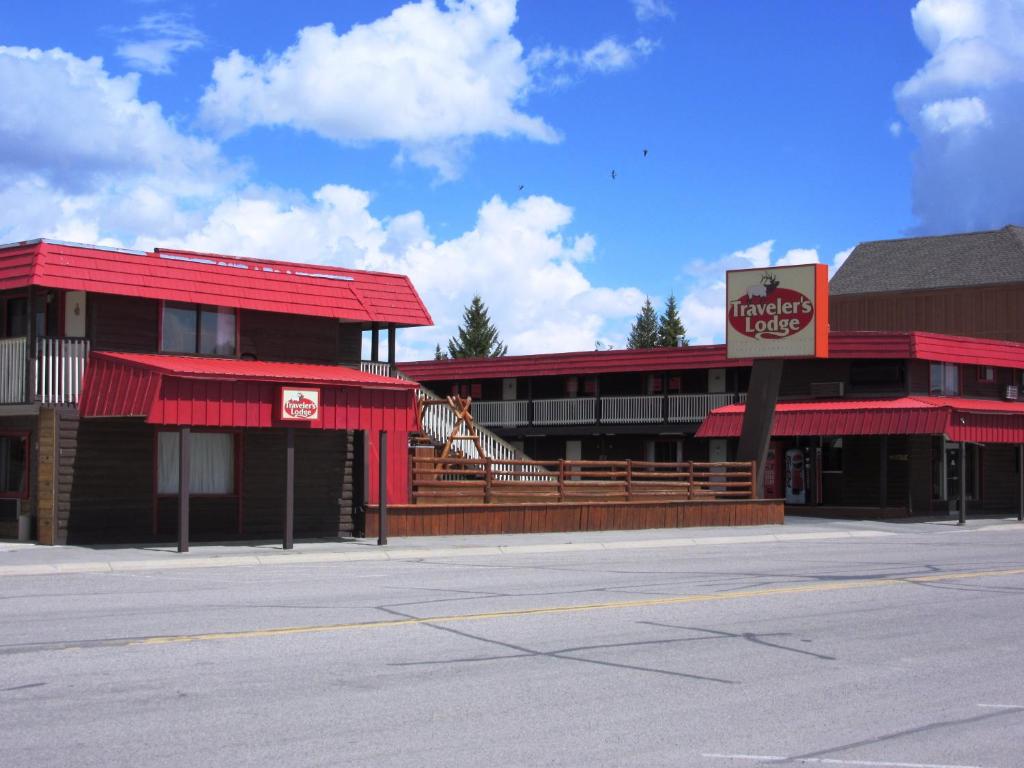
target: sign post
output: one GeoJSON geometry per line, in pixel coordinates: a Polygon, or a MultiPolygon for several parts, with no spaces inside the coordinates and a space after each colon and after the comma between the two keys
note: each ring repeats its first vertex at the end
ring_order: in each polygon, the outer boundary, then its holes
{"type": "Polygon", "coordinates": [[[822,358],[828,356],[828,269],[826,265],[810,264],[794,266],[727,271],[726,328],[727,357],[731,359],[753,359],[751,377],[736,458],[742,461],[755,461],[757,469],[756,487],[758,496],[763,495],[763,481],[771,430],[785,359],[798,358],[822,358]]]}

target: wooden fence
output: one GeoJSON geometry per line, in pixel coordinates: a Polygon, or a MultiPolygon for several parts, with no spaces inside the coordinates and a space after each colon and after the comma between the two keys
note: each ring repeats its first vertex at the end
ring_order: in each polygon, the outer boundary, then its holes
{"type": "Polygon", "coordinates": [[[411,460],[411,498],[414,504],[490,504],[661,501],[755,499],[756,462],[672,462],[559,460],[555,461],[516,461],[497,459],[444,458],[413,456],[411,460]]]}

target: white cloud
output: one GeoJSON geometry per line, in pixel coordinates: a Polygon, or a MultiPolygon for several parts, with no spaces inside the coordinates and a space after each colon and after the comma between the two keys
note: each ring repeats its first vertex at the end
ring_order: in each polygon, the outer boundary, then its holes
{"type": "Polygon", "coordinates": [[[893,121],[889,124],[888,129],[890,133],[893,137],[897,138],[901,136],[903,131],[903,123],[899,121],[893,121]]]}
{"type": "Polygon", "coordinates": [[[631,0],[636,18],[641,22],[653,20],[659,18],[674,18],[674,12],[666,0],[631,0]]]}
{"type": "Polygon", "coordinates": [[[947,133],[989,125],[991,121],[984,101],[975,96],[956,99],[949,99],[930,103],[924,106],[921,111],[921,117],[924,124],[929,130],[938,133],[947,133]]]}
{"type": "Polygon", "coordinates": [[[259,62],[235,50],[214,64],[213,81],[202,97],[203,118],[229,136],[258,125],[285,125],[347,144],[379,140],[396,141],[412,160],[438,169],[448,178],[459,170],[447,150],[454,143],[482,135],[519,136],[535,141],[556,142],[560,136],[543,119],[523,113],[518,107],[529,89],[530,79],[521,44],[510,31],[516,19],[515,0],[468,0],[448,3],[444,11],[429,0],[399,6],[391,15],[337,34],[331,24],[301,29],[296,43],[279,54],[269,54],[259,62]]]}
{"type": "Polygon", "coordinates": [[[115,52],[128,66],[153,74],[169,74],[178,55],[192,49],[202,47],[206,37],[191,24],[190,17],[181,13],[161,12],[142,17],[135,26],[121,30],[124,37],[115,52]]]}
{"type": "Polygon", "coordinates": [[[920,222],[920,232],[933,233],[993,228],[1024,221],[1024,79],[1024,5],[1018,0],[920,0],[911,13],[915,30],[930,56],[919,70],[895,88],[895,98],[906,125],[920,142],[915,159],[913,190],[914,211],[920,222]]]}
{"type": "Polygon", "coordinates": [[[575,51],[562,47],[543,46],[532,50],[525,59],[531,75],[531,88],[539,90],[562,88],[571,85],[590,72],[608,74],[634,66],[653,52],[658,44],[644,37],[640,37],[627,44],[620,43],[615,37],[607,37],[584,51],[575,51]]]}
{"type": "Polygon", "coordinates": [[[650,55],[655,46],[651,41],[643,37],[638,38],[632,43],[624,46],[613,37],[604,39],[591,48],[583,52],[580,59],[581,65],[584,70],[594,70],[600,72],[611,72],[634,65],[638,59],[650,55]]]}

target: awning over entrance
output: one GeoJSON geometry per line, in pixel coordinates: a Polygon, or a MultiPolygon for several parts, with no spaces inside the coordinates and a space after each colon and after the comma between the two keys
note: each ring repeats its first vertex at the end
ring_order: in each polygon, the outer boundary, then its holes
{"type": "Polygon", "coordinates": [[[378,376],[341,366],[267,362],[231,359],[103,352],[92,352],[83,379],[80,412],[83,417],[143,417],[151,424],[210,427],[298,427],[323,429],[409,432],[415,429],[417,383],[378,376]],[[319,397],[317,418],[306,421],[281,420],[282,388],[317,390],[319,397]]]}
{"type": "MultiPolygon", "coordinates": [[[[986,443],[1024,443],[1024,403],[983,400],[955,397],[908,396],[895,399],[782,402],[777,405],[771,435],[780,437],[797,436],[888,435],[944,435],[952,441],[986,443]]],[[[740,436],[745,405],[739,404],[722,407],[712,411],[696,433],[697,437],[719,438],[740,436]]]]}

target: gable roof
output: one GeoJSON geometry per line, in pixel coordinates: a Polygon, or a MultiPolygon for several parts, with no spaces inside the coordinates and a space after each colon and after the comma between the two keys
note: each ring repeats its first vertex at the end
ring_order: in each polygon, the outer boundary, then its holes
{"type": "Polygon", "coordinates": [[[289,314],[320,316],[352,321],[393,323],[399,326],[433,325],[431,316],[407,276],[325,266],[166,249],[144,252],[39,239],[0,247],[0,290],[35,286],[223,306],[289,314]]]}
{"type": "Polygon", "coordinates": [[[998,230],[949,235],[866,242],[858,245],[830,281],[830,294],[836,296],[855,294],[922,290],[1001,283],[1024,282],[1024,227],[1008,226],[998,230]]]}

